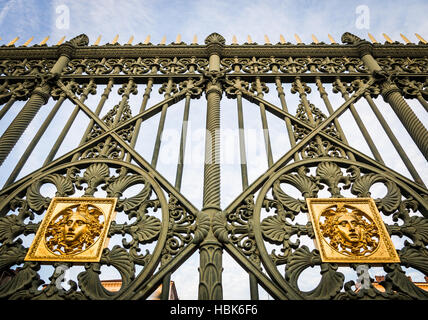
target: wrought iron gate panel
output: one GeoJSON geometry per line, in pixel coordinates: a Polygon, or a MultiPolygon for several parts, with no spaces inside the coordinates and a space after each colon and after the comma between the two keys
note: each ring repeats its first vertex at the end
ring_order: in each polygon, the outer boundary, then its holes
{"type": "MultiPolygon", "coordinates": [[[[346,32],[342,37],[343,45],[318,43],[309,45],[284,43],[261,45],[253,43],[227,45],[221,35],[214,33],[206,38],[205,45],[175,43],[166,46],[153,44],[88,46],[88,39],[84,34],[58,46],[5,47],[0,50],[0,120],[18,103],[19,110],[0,138],[0,165],[8,177],[0,193],[0,270],[12,275],[0,283],[0,297],[12,299],[147,299],[160,284],[169,283],[172,273],[199,249],[199,299],[223,299],[222,256],[225,249],[249,275],[251,299],[259,299],[258,285],[276,299],[428,299],[428,294],[406,277],[403,267],[411,267],[428,276],[428,193],[423,180],[423,168],[416,167],[395,135],[377,104],[377,97],[382,96],[392,109],[423,156],[428,160],[428,131],[407,102],[414,98],[427,111],[428,48],[426,44],[372,44],[346,32]],[[371,285],[367,288],[357,288],[354,281],[346,281],[339,264],[323,262],[318,249],[309,244],[315,239],[314,227],[307,216],[308,208],[305,199],[325,196],[331,198],[369,198],[375,184],[384,185],[387,194],[374,200],[390,236],[410,239],[395,244],[401,262],[381,264],[386,273],[383,293],[371,285]],[[100,194],[117,199],[116,214],[108,232],[110,243],[97,263],[87,262],[67,291],[60,286],[66,269],[82,264],[55,262],[24,261],[30,241],[38,229],[51,201],[42,191],[48,185],[54,185],[55,197],[78,197],[90,199],[100,194]],[[190,104],[203,95],[207,98],[203,201],[199,209],[181,193],[190,104]],[[220,109],[224,96],[237,106],[242,193],[225,208],[221,208],[220,109]],[[244,99],[259,110],[268,170],[253,182],[249,182],[243,112],[244,99]],[[178,160],[174,185],[157,170],[167,112],[180,102],[184,104],[178,160]],[[386,146],[378,145],[371,129],[358,111],[360,101],[367,103],[412,178],[390,169],[385,162],[386,146]],[[55,118],[68,106],[71,111],[39,169],[28,175],[20,176],[22,169],[55,118]],[[5,161],[30,124],[50,98],[54,100],[38,130],[12,168],[5,161]],[[136,148],[142,124],[158,114],[159,120],[150,164],[136,148]],[[290,146],[276,162],[273,156],[269,115],[282,120],[290,146]],[[104,266],[113,266],[121,276],[122,286],[119,292],[110,292],[101,285],[99,274],[104,266]],[[348,142],[345,113],[351,116],[370,151],[370,156],[348,142]],[[88,123],[75,146],[58,156],[66,137],[82,113],[88,123]],[[304,271],[315,266],[320,268],[319,284],[311,291],[300,290],[298,282],[304,271]],[[130,99],[143,89],[140,107],[136,113],[130,99]],[[327,113],[312,102],[315,87],[327,113]],[[156,87],[163,97],[152,105],[151,94],[156,87]],[[288,86],[298,103],[290,103],[284,88],[288,86]],[[48,271],[44,265],[54,266],[48,281],[40,279],[48,271]],[[105,88],[95,104],[90,97],[100,88],[105,88]],[[273,103],[267,95],[273,88],[279,99],[273,103]],[[343,97],[338,106],[335,94],[343,97]],[[117,100],[110,96],[117,89],[117,100]]],[[[169,289],[164,284],[162,298],[167,298],[169,289]]],[[[346,267],[356,270],[362,264],[352,263],[346,267]]]]}

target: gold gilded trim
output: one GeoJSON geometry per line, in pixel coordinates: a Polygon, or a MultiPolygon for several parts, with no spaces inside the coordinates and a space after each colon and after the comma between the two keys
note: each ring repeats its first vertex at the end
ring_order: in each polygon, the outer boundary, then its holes
{"type": "Polygon", "coordinates": [[[25,257],[25,261],[64,262],[74,262],[78,263],[93,262],[99,262],[103,250],[108,244],[107,235],[111,222],[115,217],[116,198],[80,198],[56,197],[52,199],[34,239],[25,257]]]}
{"type": "Polygon", "coordinates": [[[309,214],[315,233],[315,240],[323,262],[344,263],[344,264],[355,263],[364,263],[375,264],[400,262],[398,255],[395,249],[375,203],[372,198],[329,198],[327,199],[315,198],[306,199],[308,206],[309,214]]]}

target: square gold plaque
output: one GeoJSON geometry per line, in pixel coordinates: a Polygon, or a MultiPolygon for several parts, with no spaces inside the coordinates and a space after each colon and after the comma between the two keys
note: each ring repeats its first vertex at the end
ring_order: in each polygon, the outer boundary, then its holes
{"type": "Polygon", "coordinates": [[[315,232],[316,243],[323,262],[344,263],[344,264],[355,263],[364,263],[375,264],[401,262],[391,240],[374,201],[372,198],[330,198],[326,199],[316,198],[308,198],[307,201],[310,218],[315,232]]]}
{"type": "Polygon", "coordinates": [[[107,245],[107,236],[111,221],[114,219],[115,215],[116,198],[81,198],[55,197],[51,202],[25,258],[25,261],[68,262],[84,263],[85,262],[99,262],[103,250],[107,245]]]}

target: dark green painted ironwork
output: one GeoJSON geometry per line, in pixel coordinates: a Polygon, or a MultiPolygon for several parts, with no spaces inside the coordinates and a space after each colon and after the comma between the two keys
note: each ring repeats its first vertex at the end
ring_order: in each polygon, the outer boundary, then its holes
{"type": "Polygon", "coordinates": [[[251,299],[259,299],[259,286],[275,299],[428,299],[428,294],[413,284],[405,275],[402,267],[411,267],[428,276],[428,192],[416,168],[396,137],[373,99],[382,94],[426,159],[428,144],[427,130],[404,99],[416,99],[423,107],[427,107],[428,44],[372,44],[346,32],[342,38],[343,45],[312,44],[308,45],[277,44],[273,45],[227,45],[222,35],[214,33],[206,38],[204,45],[175,44],[159,46],[153,44],[89,46],[87,37],[82,35],[58,47],[0,47],[0,121],[17,100],[27,101],[0,139],[0,164],[4,162],[31,121],[51,97],[56,102],[14,168],[0,194],[0,271],[13,275],[0,281],[0,298],[17,299],[147,299],[161,283],[164,288],[161,296],[166,299],[169,293],[165,288],[175,271],[198,250],[200,259],[198,299],[223,299],[222,278],[224,249],[228,252],[249,275],[251,299]],[[382,265],[386,273],[383,293],[372,286],[355,291],[355,282],[346,281],[337,264],[322,262],[318,251],[300,243],[300,238],[314,239],[311,223],[295,223],[308,212],[304,198],[318,196],[321,189],[327,190],[331,197],[343,197],[346,190],[356,197],[370,197],[370,188],[376,183],[384,185],[387,191],[383,197],[375,200],[380,213],[398,223],[386,224],[389,235],[409,238],[397,251],[402,263],[382,265]],[[118,197],[117,212],[125,219],[112,222],[108,235],[122,238],[121,243],[105,249],[99,263],[88,263],[67,291],[56,285],[62,273],[54,272],[46,283],[40,279],[41,262],[23,262],[28,247],[19,237],[35,234],[50,200],[39,191],[46,184],[54,184],[57,196],[71,196],[78,191],[91,198],[101,188],[110,197],[118,197]],[[269,169],[249,185],[246,161],[246,147],[250,144],[241,131],[239,137],[242,193],[225,208],[221,208],[220,179],[220,119],[223,94],[230,99],[236,99],[239,130],[244,129],[243,100],[247,100],[259,109],[269,169]],[[198,99],[204,94],[206,101],[206,130],[203,202],[201,209],[193,205],[181,194],[188,118],[192,99],[198,99]],[[168,108],[183,100],[185,105],[175,183],[170,182],[156,170],[168,108]],[[359,115],[356,103],[363,97],[367,102],[415,181],[409,179],[387,167],[383,161],[382,152],[359,115]],[[74,108],[42,167],[16,181],[19,173],[65,101],[72,102],[74,108]],[[142,123],[160,113],[152,159],[149,164],[135,149],[142,123]],[[339,119],[348,109],[351,113],[375,158],[369,156],[350,146],[339,119]],[[282,120],[291,146],[274,162],[267,113],[282,120]],[[71,126],[80,113],[90,120],[78,147],[59,157],[55,156],[71,126]],[[113,266],[121,276],[122,286],[119,292],[110,292],[102,286],[99,277],[101,266],[113,266]],[[320,281],[312,291],[303,292],[297,282],[304,271],[313,266],[320,267],[320,281]],[[283,87],[291,83],[292,91],[300,97],[296,115],[290,113],[283,87]],[[133,116],[128,101],[141,85],[145,86],[139,113],[133,116]],[[310,84],[314,84],[329,113],[325,115],[309,100],[310,84]],[[94,93],[99,85],[106,85],[94,112],[86,103],[88,96],[94,93]],[[334,92],[340,92],[345,102],[334,110],[325,84],[331,84],[334,92]],[[154,85],[161,85],[164,100],[149,107],[150,94],[154,85]],[[120,102],[99,116],[109,100],[111,91],[119,86],[120,102]],[[280,108],[264,98],[271,83],[278,93],[280,108]],[[136,185],[142,186],[134,196],[126,198],[123,192],[136,185]],[[288,185],[300,190],[301,197],[290,195],[288,185]],[[140,250],[144,245],[151,245],[149,250],[140,250]]]}

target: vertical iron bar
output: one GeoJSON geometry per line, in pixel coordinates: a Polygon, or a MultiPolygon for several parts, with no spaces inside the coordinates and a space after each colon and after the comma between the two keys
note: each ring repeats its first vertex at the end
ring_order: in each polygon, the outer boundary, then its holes
{"type": "MultiPolygon", "coordinates": [[[[370,135],[366,128],[355,107],[353,103],[349,104],[349,108],[354,118],[370,149],[375,159],[379,162],[383,164],[384,164],[384,162],[370,135]]],[[[349,101],[349,96],[343,84],[338,76],[337,75],[336,80],[336,81],[338,88],[341,93],[341,94],[345,101],[349,101]]]]}
{"type": "Polygon", "coordinates": [[[3,107],[0,111],[0,121],[3,117],[9,110],[12,106],[16,100],[16,98],[13,94],[8,101],[3,107]]]}
{"type": "MultiPolygon", "coordinates": [[[[143,99],[140,108],[139,113],[141,113],[145,111],[150,95],[153,86],[154,80],[152,77],[150,77],[143,95],[143,99]]],[[[132,135],[130,144],[132,148],[134,148],[138,139],[141,126],[143,120],[140,117],[136,122],[134,131],[132,135]]],[[[157,66],[155,63],[152,67],[151,73],[156,74],[157,72],[157,66]]],[[[126,157],[125,161],[129,162],[131,159],[131,155],[128,153],[126,157]]],[[[168,289],[169,291],[169,286],[168,289]]]]}
{"type": "MultiPolygon", "coordinates": [[[[423,155],[428,161],[428,131],[403,98],[399,89],[395,84],[390,77],[386,76],[380,84],[382,97],[384,98],[385,102],[388,102],[395,113],[423,155]]],[[[382,72],[382,69],[372,55],[367,51],[363,50],[362,54],[362,59],[365,65],[370,72],[382,72]]]]}
{"type": "MultiPolygon", "coordinates": [[[[114,84],[113,78],[109,78],[108,84],[107,85],[103,93],[95,111],[96,116],[97,115],[98,117],[105,103],[108,98],[114,84]]],[[[94,124],[95,123],[93,119],[91,119],[88,125],[86,130],[81,139],[79,146],[84,145],[82,144],[89,140],[88,136],[93,128],[94,124]]],[[[72,161],[76,160],[80,157],[81,153],[79,152],[74,155],[72,161]]]]}
{"type": "MultiPolygon", "coordinates": [[[[140,113],[144,112],[147,105],[148,99],[150,98],[150,94],[153,86],[153,78],[149,78],[146,88],[143,95],[143,99],[139,112],[140,113]]],[[[136,122],[134,132],[131,139],[130,146],[135,147],[139,134],[141,127],[142,121],[143,121],[140,117],[136,122]]],[[[127,161],[129,161],[129,155],[127,155],[127,161]]]]}
{"type": "MultiPolygon", "coordinates": [[[[281,82],[280,77],[275,77],[275,81],[276,87],[283,111],[288,112],[288,107],[286,103],[285,97],[285,93],[281,82]]],[[[292,126],[291,121],[288,117],[285,117],[284,120],[285,121],[289,139],[291,147],[295,147],[296,143],[292,126]]],[[[299,157],[298,153],[294,153],[294,159],[295,161],[299,161],[299,157]]],[[[277,72],[278,68],[276,64],[275,66],[274,64],[272,72],[277,72]]]]}
{"type": "Polygon", "coordinates": [[[242,99],[242,95],[241,91],[238,90],[237,95],[237,107],[238,117],[239,137],[240,155],[241,169],[242,189],[245,190],[248,186],[249,185],[248,180],[247,161],[246,157],[245,134],[243,116],[242,99]]]}
{"type": "Polygon", "coordinates": [[[66,98],[65,93],[61,93],[60,97],[35,135],[25,151],[18,162],[5,184],[6,187],[11,184],[17,177],[31,154],[42,136],[43,135],[66,98]]]}
{"type": "MultiPolygon", "coordinates": [[[[241,169],[242,189],[243,191],[247,189],[249,185],[248,180],[248,175],[246,154],[245,139],[245,135],[243,115],[242,98],[242,94],[241,90],[237,90],[237,107],[238,119],[239,137],[240,155],[241,169]]],[[[250,298],[253,300],[259,300],[258,283],[257,279],[254,274],[250,272],[249,274],[250,294],[250,298]]],[[[239,77],[237,78],[237,82],[241,87],[241,81],[239,77]]],[[[236,66],[236,72],[239,72],[239,66],[236,66]]]]}
{"type": "MultiPolygon", "coordinates": [[[[111,125],[112,128],[116,127],[119,123],[123,113],[123,111],[129,99],[130,94],[134,92],[135,94],[135,84],[133,78],[129,78],[123,93],[122,95],[122,99],[121,100],[112,124],[111,125]]],[[[106,140],[103,148],[100,154],[102,156],[106,156],[109,149],[110,141],[111,143],[112,137],[108,136],[106,140]]]]}
{"type": "MultiPolygon", "coordinates": [[[[54,145],[45,160],[44,165],[46,165],[50,163],[54,158],[66,136],[71,127],[75,120],[80,110],[80,106],[76,105],[71,114],[67,122],[63,128],[54,145]]],[[[83,103],[85,100],[86,102],[87,97],[92,89],[92,86],[96,84],[95,83],[93,79],[91,79],[81,96],[79,100],[83,103]]]]}
{"type": "Polygon", "coordinates": [[[181,187],[183,170],[184,162],[185,151],[187,136],[188,122],[189,112],[191,93],[188,91],[186,94],[185,107],[184,109],[182,125],[180,141],[179,158],[178,160],[177,167],[175,183],[175,187],[180,191],[181,187]]]}
{"type": "MultiPolygon", "coordinates": [[[[220,126],[220,103],[222,92],[221,84],[217,81],[213,80],[207,84],[206,92],[207,104],[206,127],[205,149],[204,172],[203,208],[200,214],[210,219],[210,224],[216,214],[221,213],[220,188],[220,126]]],[[[213,233],[211,226],[207,235],[200,245],[199,249],[200,259],[199,276],[198,299],[203,300],[222,300],[223,296],[222,277],[223,249],[222,245],[213,233]]],[[[209,71],[214,73],[220,71],[220,52],[222,46],[218,41],[208,45],[207,49],[210,55],[209,60],[209,71]]]]}
{"type": "MultiPolygon", "coordinates": [[[[2,164],[24,132],[36,115],[41,107],[47,103],[50,97],[51,84],[45,80],[40,83],[33,91],[32,95],[18,114],[0,138],[0,166],[2,164]]],[[[59,53],[60,55],[58,59],[50,70],[49,74],[52,76],[60,74],[71,58],[73,50],[76,47],[71,43],[67,43],[59,46],[59,53]]]]}
{"type": "Polygon", "coordinates": [[[402,147],[387,123],[382,114],[379,110],[371,97],[369,92],[365,91],[364,96],[383,128],[404,163],[409,172],[415,180],[415,181],[423,186],[425,186],[421,178],[413,165],[402,147]]]}
{"type": "Polygon", "coordinates": [[[425,109],[428,113],[428,103],[423,97],[420,92],[418,92],[417,97],[417,98],[420,103],[425,109]]]}
{"type": "MultiPolygon", "coordinates": [[[[168,104],[164,104],[161,111],[161,114],[158,126],[157,136],[156,139],[153,153],[152,158],[151,165],[155,168],[156,168],[158,160],[160,149],[162,137],[163,132],[165,123],[168,104]]],[[[167,84],[166,90],[164,95],[165,99],[169,98],[172,88],[173,82],[172,78],[169,78],[167,84]]]]}
{"type": "MultiPolygon", "coordinates": [[[[321,81],[319,76],[316,76],[316,84],[321,97],[322,98],[327,109],[330,115],[333,113],[333,109],[331,104],[328,98],[328,95],[321,81]]],[[[340,124],[337,118],[334,119],[334,124],[336,128],[339,133],[341,139],[344,143],[349,144],[344,133],[340,124]]],[[[355,160],[354,154],[348,151],[346,153],[351,160],[355,160]]]]}
{"type": "MultiPolygon", "coordinates": [[[[265,107],[263,103],[259,103],[261,119],[262,123],[263,133],[265,145],[266,155],[267,155],[268,165],[270,168],[273,164],[273,158],[271,145],[269,131],[265,107]]],[[[262,88],[261,84],[260,77],[256,77],[256,83],[257,95],[258,97],[263,98],[262,88]]]]}
{"type": "MultiPolygon", "coordinates": [[[[295,88],[292,87],[292,90],[294,90],[299,93],[300,100],[304,107],[306,113],[308,117],[309,124],[314,128],[316,127],[316,123],[313,116],[311,109],[310,104],[307,98],[307,94],[306,91],[310,92],[310,88],[305,84],[301,82],[301,80],[300,76],[297,76],[293,85],[294,86],[295,84],[295,88]]],[[[323,145],[321,137],[319,135],[315,135],[315,140],[319,148],[319,152],[324,156],[326,155],[323,145]]],[[[294,65],[293,67],[293,71],[297,71],[294,65]]]]}

